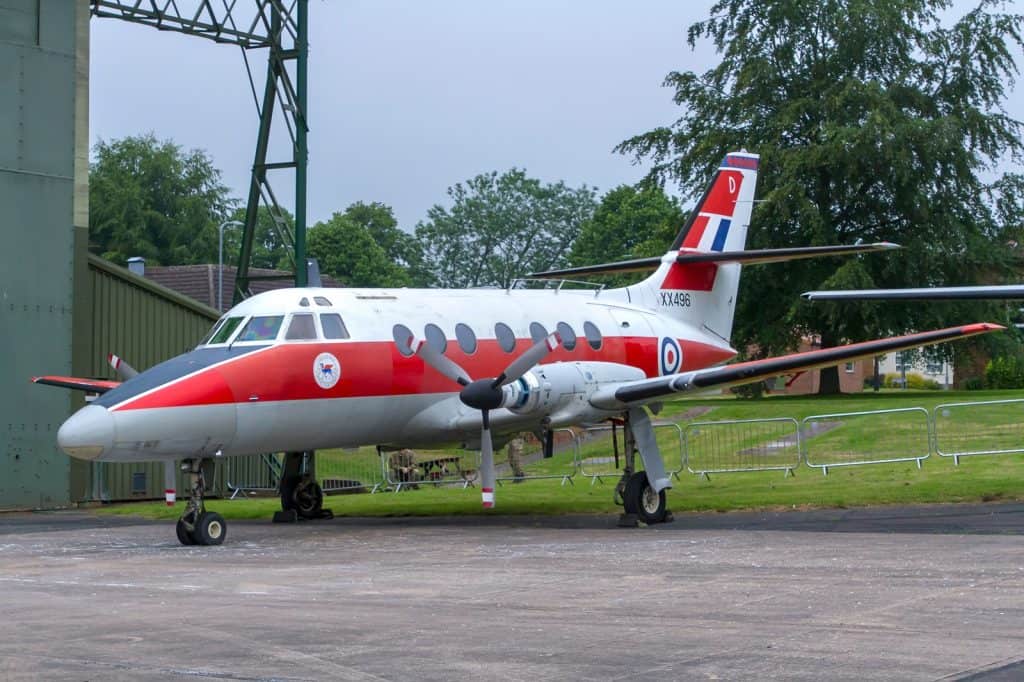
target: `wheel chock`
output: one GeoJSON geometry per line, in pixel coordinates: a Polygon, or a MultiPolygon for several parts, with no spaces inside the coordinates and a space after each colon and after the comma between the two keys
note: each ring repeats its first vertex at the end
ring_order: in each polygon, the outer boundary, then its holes
{"type": "Polygon", "coordinates": [[[272,521],[274,523],[296,523],[299,519],[297,512],[294,510],[279,510],[274,513],[272,521]]]}
{"type": "Polygon", "coordinates": [[[631,513],[622,513],[619,517],[617,526],[623,528],[633,528],[640,527],[641,524],[637,514],[631,513]]]}

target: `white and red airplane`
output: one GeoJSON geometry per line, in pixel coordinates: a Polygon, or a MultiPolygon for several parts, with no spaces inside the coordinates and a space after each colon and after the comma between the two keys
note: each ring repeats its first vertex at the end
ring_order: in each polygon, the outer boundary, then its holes
{"type": "Polygon", "coordinates": [[[290,453],[281,490],[283,506],[309,516],[319,512],[323,496],[314,479],[299,468],[297,456],[319,449],[371,445],[393,448],[458,443],[481,448],[481,484],[484,506],[493,506],[495,481],[493,448],[518,432],[532,431],[544,436],[557,428],[609,419],[623,419],[627,438],[627,467],[619,491],[626,511],[651,524],[666,519],[665,490],[670,486],[646,408],[679,393],[714,389],[1003,329],[995,324],[981,323],[723,366],[736,352],[729,343],[742,264],[861,253],[896,247],[886,244],[743,251],[753,205],[758,156],[740,151],[726,156],[704,195],[665,256],[538,274],[551,279],[565,275],[655,270],[639,284],[608,290],[529,289],[489,290],[338,289],[308,288],[280,290],[253,296],[228,311],[194,350],[127,378],[123,383],[51,376],[33,381],[102,393],[66,421],[57,433],[60,447],[72,457],[97,461],[183,461],[192,477],[191,498],[176,528],[184,544],[220,544],[227,533],[223,518],[203,505],[203,468],[213,458],[272,452],[290,453]],[[633,452],[639,451],[644,470],[633,472],[633,452]]]}

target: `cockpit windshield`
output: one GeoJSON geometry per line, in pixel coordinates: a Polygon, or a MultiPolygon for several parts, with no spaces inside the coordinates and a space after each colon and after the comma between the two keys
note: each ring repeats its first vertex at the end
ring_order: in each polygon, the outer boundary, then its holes
{"type": "Polygon", "coordinates": [[[226,343],[241,323],[244,317],[231,317],[224,319],[215,327],[210,336],[204,343],[215,344],[226,343]]]}
{"type": "Polygon", "coordinates": [[[277,336],[283,321],[284,315],[277,315],[275,316],[256,316],[250,319],[237,338],[234,342],[261,341],[273,341],[277,336]]]}

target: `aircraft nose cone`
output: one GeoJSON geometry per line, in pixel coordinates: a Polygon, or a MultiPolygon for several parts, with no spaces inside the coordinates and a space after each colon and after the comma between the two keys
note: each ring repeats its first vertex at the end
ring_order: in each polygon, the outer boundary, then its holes
{"type": "Polygon", "coordinates": [[[95,405],[87,405],[64,422],[58,431],[57,438],[60,448],[70,456],[86,460],[94,460],[101,456],[105,450],[112,449],[114,438],[114,417],[106,408],[95,405]]]}

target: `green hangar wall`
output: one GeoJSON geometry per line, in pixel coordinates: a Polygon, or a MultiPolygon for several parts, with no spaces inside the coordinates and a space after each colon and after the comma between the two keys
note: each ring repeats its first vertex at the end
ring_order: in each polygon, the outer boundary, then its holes
{"type": "Polygon", "coordinates": [[[88,151],[87,128],[78,124],[89,103],[81,101],[80,60],[87,78],[88,3],[61,0],[0,0],[0,223],[4,249],[0,249],[0,377],[4,385],[0,401],[0,507],[55,507],[70,504],[70,461],[56,446],[55,433],[69,412],[71,397],[64,391],[46,391],[29,383],[30,376],[43,373],[66,374],[72,370],[73,284],[77,250],[79,264],[83,262],[87,222],[82,193],[76,193],[76,172],[88,151]]]}
{"type": "MultiPolygon", "coordinates": [[[[163,498],[164,468],[162,464],[98,464],[69,459],[57,446],[56,434],[62,422],[85,402],[81,393],[29,383],[32,376],[48,374],[114,378],[105,355],[114,351],[140,371],[195,346],[218,316],[215,310],[88,254],[88,177],[89,3],[84,0],[0,0],[0,238],[0,381],[0,509],[53,509],[93,500],[163,498]]],[[[257,457],[230,459],[231,472],[219,465],[212,492],[223,494],[229,476],[253,486],[274,487],[268,467],[257,457]]],[[[179,474],[178,491],[185,491],[179,474]]]]}

